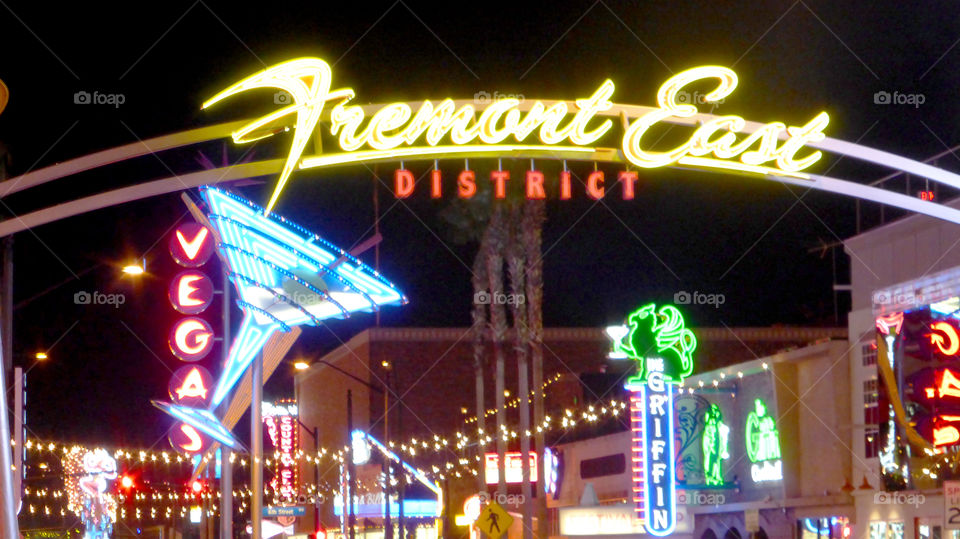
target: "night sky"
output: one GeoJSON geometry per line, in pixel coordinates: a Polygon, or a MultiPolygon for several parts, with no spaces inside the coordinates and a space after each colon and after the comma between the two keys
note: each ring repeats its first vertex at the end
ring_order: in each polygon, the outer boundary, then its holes
{"type": "MultiPolygon", "coordinates": [[[[300,56],[320,56],[333,66],[334,87],[354,87],[358,103],[471,97],[479,91],[548,99],[588,97],[608,77],[616,83],[615,103],[653,105],[657,88],[675,72],[702,64],[728,65],[739,74],[740,86],[714,113],[801,126],[823,109],[831,115],[827,135],[922,160],[959,142],[960,23],[954,2],[926,2],[917,7],[899,2],[613,2],[305,3],[165,2],[160,4],[0,2],[0,78],[11,88],[10,104],[0,116],[0,140],[10,150],[12,176],[103,149],[182,130],[264,114],[274,106],[267,93],[256,102],[240,99],[203,112],[199,104],[226,86],[266,66],[300,56]],[[123,105],[74,104],[75,92],[123,94],[123,105]],[[874,103],[878,91],[923,95],[923,105],[874,103]]],[[[598,205],[575,187],[572,201],[550,201],[544,232],[546,326],[601,326],[618,320],[641,300],[669,300],[679,291],[725,295],[724,305],[688,307],[690,326],[843,325],[850,300],[841,293],[835,306],[833,282],[846,283],[848,263],[843,250],[810,253],[810,249],[857,233],[854,200],[735,176],[665,169],[641,173],[636,201],[620,201],[619,191],[598,205]]],[[[47,439],[150,446],[163,436],[171,421],[149,405],[150,398],[165,398],[169,370],[179,366],[164,342],[175,315],[166,300],[166,286],[176,270],[166,251],[167,233],[186,212],[176,193],[67,219],[15,235],[15,303],[14,344],[18,364],[32,364],[26,355],[47,348],[53,360],[30,370],[29,415],[32,435],[47,439]],[[125,294],[126,302],[120,307],[75,305],[73,297],[79,291],[125,294]],[[144,255],[150,275],[138,282],[119,276],[116,266],[144,255]]],[[[423,190],[400,204],[380,185],[380,269],[410,297],[410,305],[383,310],[382,326],[468,326],[472,296],[469,271],[476,245],[457,243],[442,215],[453,197],[434,202],[423,190]]],[[[375,179],[371,170],[356,168],[295,173],[276,210],[344,248],[371,236],[375,179]]],[[[0,200],[5,217],[86,195],[199,169],[198,150],[219,164],[224,147],[233,163],[249,148],[218,142],[146,157],[69,178],[0,200]]],[[[294,351],[313,358],[375,322],[362,315],[305,332],[294,351]]],[[[867,183],[889,171],[829,155],[810,171],[867,183]]],[[[285,156],[290,138],[280,136],[255,147],[254,160],[285,156]]],[[[266,203],[275,178],[261,178],[264,182],[234,190],[260,203],[266,203]]],[[[282,366],[267,391],[278,398],[290,389],[290,370],[282,366]]],[[[880,223],[880,207],[862,203],[861,230],[880,223]]],[[[382,165],[376,171],[389,185],[394,166],[382,165]]],[[[937,163],[948,170],[960,169],[951,154],[937,163]]],[[[452,161],[442,165],[449,175],[463,167],[452,161]]],[[[573,170],[585,175],[590,164],[580,163],[573,170]]],[[[484,172],[495,164],[480,162],[473,167],[484,172]]],[[[408,165],[421,174],[427,162],[408,165]]]]}

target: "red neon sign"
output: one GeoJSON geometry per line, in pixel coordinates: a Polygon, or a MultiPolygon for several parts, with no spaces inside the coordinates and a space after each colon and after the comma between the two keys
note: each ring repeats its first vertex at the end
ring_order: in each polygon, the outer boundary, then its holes
{"type": "Polygon", "coordinates": [[[192,268],[198,267],[206,263],[214,251],[214,240],[211,232],[204,226],[194,222],[190,222],[179,226],[174,232],[169,243],[169,251],[176,262],[182,266],[192,268]]]}
{"type": "Polygon", "coordinates": [[[904,316],[903,312],[899,312],[884,316],[881,316],[876,319],[876,327],[883,335],[890,335],[890,328],[894,329],[893,334],[898,336],[902,325],[904,316]]]}
{"type": "Polygon", "coordinates": [[[270,438],[279,455],[276,461],[275,475],[271,482],[272,487],[278,493],[280,498],[285,500],[295,498],[298,492],[298,474],[295,455],[299,447],[299,431],[296,416],[287,414],[285,415],[264,415],[264,420],[270,438]]]}
{"type": "Polygon", "coordinates": [[[168,289],[168,298],[172,306],[181,313],[190,315],[199,314],[208,308],[213,299],[213,282],[205,274],[195,270],[188,270],[176,275],[168,289]]]}
{"type": "Polygon", "coordinates": [[[204,358],[212,349],[214,341],[214,334],[209,324],[200,318],[190,317],[178,321],[171,330],[168,339],[171,350],[178,358],[188,362],[194,362],[204,358]]]}
{"type": "MultiPolygon", "coordinates": [[[[524,184],[522,188],[527,199],[547,199],[547,191],[543,172],[536,170],[527,171],[522,180],[511,179],[510,170],[492,170],[489,174],[489,181],[495,198],[505,200],[510,183],[520,181],[524,184]]],[[[408,198],[414,194],[417,182],[413,172],[406,169],[396,169],[394,173],[394,194],[397,199],[408,198]]],[[[463,170],[456,176],[456,197],[463,199],[471,199],[478,191],[478,177],[476,172],[471,170],[463,170]]],[[[604,171],[591,171],[583,181],[584,191],[589,198],[596,200],[604,198],[607,194],[604,171]]],[[[623,200],[631,200],[635,198],[638,173],[634,171],[619,171],[615,182],[622,184],[621,193],[623,200]]],[[[556,190],[559,199],[566,200],[571,199],[571,173],[563,170],[560,174],[556,190]]],[[[430,196],[435,199],[443,197],[442,171],[436,170],[430,171],[430,196]]]]}
{"type": "Polygon", "coordinates": [[[957,329],[947,322],[941,321],[930,324],[930,328],[934,332],[929,334],[930,343],[937,348],[942,355],[955,356],[960,349],[960,336],[958,336],[957,329]]]}
{"type": "Polygon", "coordinates": [[[199,453],[210,447],[210,439],[205,435],[186,423],[179,422],[169,431],[168,440],[172,447],[178,451],[188,453],[199,453]]]}
{"type": "Polygon", "coordinates": [[[168,385],[168,390],[171,400],[175,403],[193,407],[205,407],[208,403],[210,392],[213,386],[213,378],[210,372],[202,366],[196,365],[188,365],[180,368],[173,374],[168,385]]]}

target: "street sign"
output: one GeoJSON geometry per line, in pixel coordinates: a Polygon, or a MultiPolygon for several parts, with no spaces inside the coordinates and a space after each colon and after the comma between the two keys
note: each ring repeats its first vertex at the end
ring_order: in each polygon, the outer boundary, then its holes
{"type": "Polygon", "coordinates": [[[263,509],[263,516],[268,517],[293,516],[295,517],[300,516],[304,516],[306,513],[306,506],[265,506],[263,509]]]}
{"type": "Polygon", "coordinates": [[[945,510],[944,515],[944,529],[949,530],[960,530],[960,481],[943,481],[945,510]]]}
{"type": "Polygon", "coordinates": [[[499,539],[506,534],[514,519],[496,502],[491,502],[481,513],[476,523],[485,534],[491,539],[499,539]]]}

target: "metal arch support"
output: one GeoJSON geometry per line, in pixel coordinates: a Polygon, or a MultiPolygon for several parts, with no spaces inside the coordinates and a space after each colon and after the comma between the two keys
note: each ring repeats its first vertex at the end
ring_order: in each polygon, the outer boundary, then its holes
{"type": "MultiPolygon", "coordinates": [[[[19,216],[0,222],[0,237],[12,234],[65,218],[141,199],[225,181],[275,174],[283,167],[283,159],[273,159],[233,165],[226,167],[166,178],[82,198],[19,216]]],[[[750,178],[767,180],[816,189],[897,207],[954,223],[960,224],[960,210],[947,206],[859,183],[809,173],[811,180],[805,180],[773,175],[761,176],[728,172],[750,178]]],[[[609,151],[599,152],[595,161],[618,163],[626,163],[619,152],[609,151]]],[[[914,162],[950,176],[956,176],[948,172],[914,162]]],[[[690,167],[676,166],[675,168],[705,171],[690,167]]]]}

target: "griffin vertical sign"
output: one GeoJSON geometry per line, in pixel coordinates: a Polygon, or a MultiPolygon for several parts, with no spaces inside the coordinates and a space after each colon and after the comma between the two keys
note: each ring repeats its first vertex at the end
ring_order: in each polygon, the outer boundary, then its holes
{"type": "Polygon", "coordinates": [[[626,387],[631,393],[631,426],[633,433],[633,481],[637,516],[644,520],[647,531],[654,536],[667,536],[676,529],[676,456],[674,446],[674,385],[680,384],[693,370],[693,352],[698,344],[693,332],[685,328],[685,322],[679,310],[671,305],[657,306],[651,303],[628,315],[626,328],[618,334],[622,337],[614,344],[614,352],[621,357],[627,357],[637,362],[637,375],[628,380],[626,387]]]}

